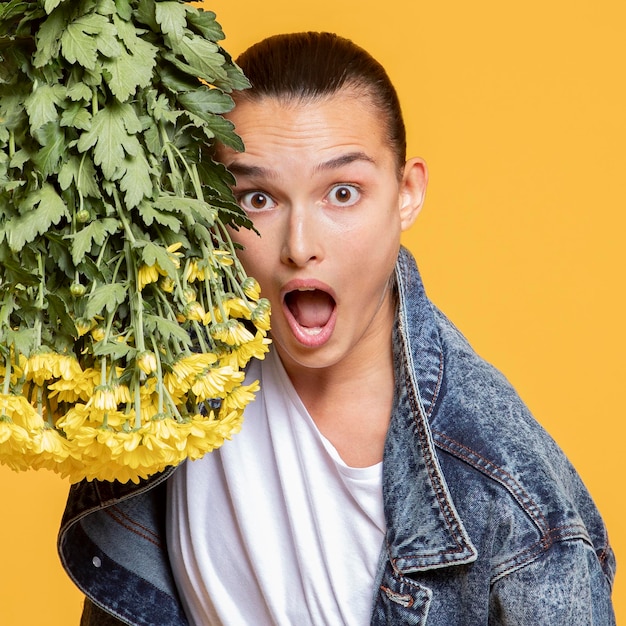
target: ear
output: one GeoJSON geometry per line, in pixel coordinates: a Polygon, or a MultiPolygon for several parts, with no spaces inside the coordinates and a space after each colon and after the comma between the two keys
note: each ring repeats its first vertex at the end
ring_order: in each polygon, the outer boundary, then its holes
{"type": "Polygon", "coordinates": [[[428,179],[428,173],[426,164],[424,160],[420,158],[412,158],[405,163],[403,173],[400,185],[399,204],[402,231],[408,230],[412,226],[420,211],[424,203],[426,190],[428,179]]]}

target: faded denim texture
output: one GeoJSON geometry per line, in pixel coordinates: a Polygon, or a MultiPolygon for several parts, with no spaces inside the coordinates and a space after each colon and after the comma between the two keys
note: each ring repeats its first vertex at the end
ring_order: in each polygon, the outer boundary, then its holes
{"type": "MultiPolygon", "coordinates": [[[[396,394],[383,465],[383,495],[388,528],[373,599],[372,625],[484,626],[613,626],[615,622],[610,596],[616,563],[600,516],[578,475],[550,436],[538,425],[504,377],[478,356],[454,327],[426,298],[413,257],[403,248],[397,263],[398,317],[393,339],[396,368],[396,394]]],[[[175,588],[164,543],[165,480],[171,471],[135,486],[92,482],[72,487],[59,536],[60,557],[68,573],[89,598],[82,625],[183,626],[187,624],[175,588]]]]}

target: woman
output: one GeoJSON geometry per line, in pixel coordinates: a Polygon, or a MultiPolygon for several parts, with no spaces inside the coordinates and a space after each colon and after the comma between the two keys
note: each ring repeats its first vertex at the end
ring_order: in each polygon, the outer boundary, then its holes
{"type": "Polygon", "coordinates": [[[557,446],[531,416],[503,376],[477,356],[454,327],[426,298],[413,258],[400,247],[400,233],[412,225],[424,201],[428,173],[422,159],[405,160],[405,132],[397,96],[384,70],[370,55],[347,40],[324,32],[272,37],[252,47],[238,59],[253,88],[238,94],[231,117],[247,148],[243,154],[222,146],[215,155],[235,174],[234,195],[259,230],[233,233],[244,248],[240,258],[272,303],[272,351],[265,361],[252,364],[247,376],[261,381],[261,394],[247,410],[243,432],[219,450],[137,487],[84,484],[72,493],[59,543],[65,566],[89,597],[83,622],[145,624],[314,625],[417,624],[439,625],[614,624],[610,595],[615,563],[603,523],[580,479],[557,446]]]}

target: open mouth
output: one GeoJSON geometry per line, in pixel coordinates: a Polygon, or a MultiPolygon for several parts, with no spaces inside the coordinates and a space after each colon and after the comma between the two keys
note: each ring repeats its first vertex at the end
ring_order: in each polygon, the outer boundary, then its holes
{"type": "Polygon", "coordinates": [[[336,304],[334,298],[328,293],[322,290],[314,288],[307,288],[303,289],[296,289],[285,294],[284,302],[293,319],[302,330],[309,335],[321,333],[323,329],[327,326],[333,315],[336,304]]]}

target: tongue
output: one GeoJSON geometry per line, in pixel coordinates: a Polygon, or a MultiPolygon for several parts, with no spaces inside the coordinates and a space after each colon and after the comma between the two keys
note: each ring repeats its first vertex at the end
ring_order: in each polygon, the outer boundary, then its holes
{"type": "Polygon", "coordinates": [[[331,316],[334,306],[334,302],[331,296],[325,292],[318,290],[310,291],[293,291],[286,295],[286,303],[292,314],[296,320],[301,326],[309,328],[319,328],[325,326],[331,316]]]}

